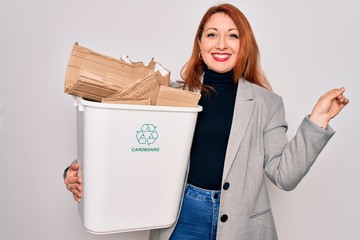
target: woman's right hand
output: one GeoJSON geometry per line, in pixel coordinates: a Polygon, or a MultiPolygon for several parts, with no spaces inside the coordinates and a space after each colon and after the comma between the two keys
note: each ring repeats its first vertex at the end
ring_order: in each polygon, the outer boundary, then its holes
{"type": "Polygon", "coordinates": [[[67,189],[71,192],[72,192],[74,199],[79,203],[82,197],[82,178],[78,176],[79,166],[79,164],[78,163],[74,163],[72,164],[71,164],[66,174],[64,181],[65,184],[67,189]]]}

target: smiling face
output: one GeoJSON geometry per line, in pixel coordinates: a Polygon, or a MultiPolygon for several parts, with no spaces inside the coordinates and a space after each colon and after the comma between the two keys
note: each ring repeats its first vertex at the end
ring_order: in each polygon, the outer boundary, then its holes
{"type": "Polygon", "coordinates": [[[203,60],[209,69],[219,73],[223,73],[229,71],[233,69],[236,63],[239,52],[240,47],[239,32],[236,26],[232,20],[229,16],[221,12],[212,15],[209,20],[205,25],[199,43],[201,54],[203,60]]]}

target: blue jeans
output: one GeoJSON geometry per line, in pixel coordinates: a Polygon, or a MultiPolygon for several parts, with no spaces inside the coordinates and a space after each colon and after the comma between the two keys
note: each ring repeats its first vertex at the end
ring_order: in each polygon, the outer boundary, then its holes
{"type": "Polygon", "coordinates": [[[207,190],[203,189],[187,184],[184,195],[183,203],[178,222],[169,240],[215,240],[216,236],[218,216],[220,201],[220,191],[207,190]]]}

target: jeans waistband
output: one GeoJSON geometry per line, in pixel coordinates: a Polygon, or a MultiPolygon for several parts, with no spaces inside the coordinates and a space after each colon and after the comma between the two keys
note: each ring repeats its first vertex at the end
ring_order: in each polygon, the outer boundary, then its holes
{"type": "Polygon", "coordinates": [[[192,197],[198,199],[210,201],[215,203],[220,201],[221,190],[208,190],[197,187],[190,184],[187,184],[186,187],[185,194],[187,194],[192,197]]]}

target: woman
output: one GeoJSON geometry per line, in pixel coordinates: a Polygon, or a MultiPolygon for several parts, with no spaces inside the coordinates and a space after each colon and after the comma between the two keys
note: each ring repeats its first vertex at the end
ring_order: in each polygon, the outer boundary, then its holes
{"type": "MultiPolygon", "coordinates": [[[[345,88],[333,89],[320,98],[310,115],[305,117],[293,139],[289,142],[286,136],[287,126],[284,114],[284,106],[281,98],[270,90],[270,86],[260,69],[258,48],[251,28],[245,16],[233,5],[224,4],[208,9],[200,23],[194,42],[192,56],[182,70],[183,87],[192,91],[201,91],[202,95],[199,104],[203,106],[203,112],[199,113],[191,151],[189,171],[182,206],[178,220],[172,228],[152,230],[150,239],[222,239],[226,240],[239,239],[277,239],[276,231],[264,178],[264,173],[276,186],[287,191],[294,189],[308,171],[334,132],[328,125],[329,121],[338,114],[350,101],[343,95],[345,88]]],[[[65,183],[78,202],[81,198],[81,179],[77,174],[79,166],[73,163],[65,175],[65,183]]]]}

